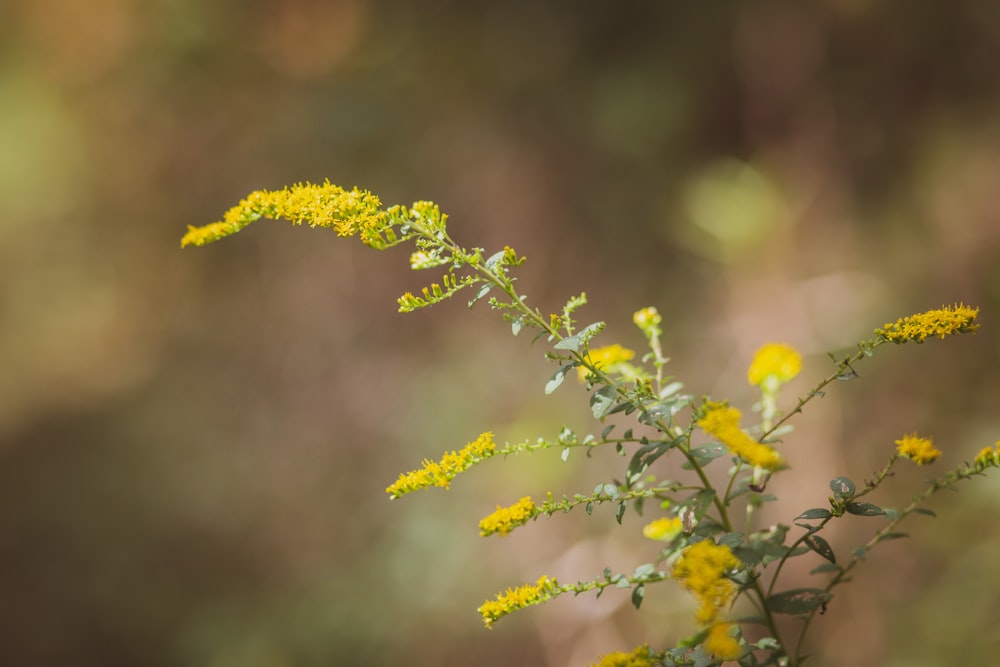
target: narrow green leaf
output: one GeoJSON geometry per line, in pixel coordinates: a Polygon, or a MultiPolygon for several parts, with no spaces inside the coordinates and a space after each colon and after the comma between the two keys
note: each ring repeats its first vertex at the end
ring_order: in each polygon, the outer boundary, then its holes
{"type": "Polygon", "coordinates": [[[896,539],[906,538],[910,537],[908,533],[900,532],[891,532],[880,536],[878,541],[884,541],[896,539]]]}
{"type": "Polygon", "coordinates": [[[644,598],[645,588],[644,584],[640,584],[633,589],[631,597],[631,602],[637,611],[640,607],[644,598]]]}
{"type": "Polygon", "coordinates": [[[842,566],[831,563],[824,563],[810,570],[810,574],[816,574],[832,572],[838,572],[842,570],[842,566]]]}
{"type": "Polygon", "coordinates": [[[625,501],[619,501],[618,506],[616,513],[616,520],[618,524],[621,524],[624,515],[626,510],[626,505],[625,501]]]}
{"type": "Polygon", "coordinates": [[[823,605],[831,599],[832,595],[820,589],[814,588],[799,588],[780,592],[768,597],[765,602],[768,609],[775,613],[797,615],[806,615],[823,605]]]}
{"type": "Polygon", "coordinates": [[[822,508],[814,508],[805,511],[795,518],[797,519],[823,519],[830,518],[832,515],[829,510],[822,508]]]}
{"type": "Polygon", "coordinates": [[[563,462],[567,461],[570,453],[570,449],[565,447],[561,453],[561,458],[563,462]]]}
{"type": "Polygon", "coordinates": [[[829,543],[823,538],[815,534],[811,534],[805,537],[804,541],[807,546],[819,555],[832,563],[836,563],[835,555],[829,543]]]}
{"type": "Polygon", "coordinates": [[[468,302],[468,307],[470,308],[487,294],[489,293],[492,288],[492,284],[483,284],[477,292],[475,296],[468,302]]]}
{"type": "Polygon", "coordinates": [[[885,511],[881,508],[873,504],[864,502],[850,502],[845,505],[846,511],[852,514],[862,516],[877,516],[885,514],[885,511]]]}
{"type": "Polygon", "coordinates": [[[936,517],[936,513],[931,510],[924,508],[916,508],[912,511],[914,512],[937,518],[936,517]]]}
{"type": "Polygon", "coordinates": [[[574,367],[574,364],[567,364],[560,367],[552,376],[545,386],[545,394],[551,394],[562,384],[568,371],[574,367]]]}
{"type": "Polygon", "coordinates": [[[651,563],[645,563],[638,566],[635,571],[633,577],[635,579],[640,579],[645,578],[649,575],[655,571],[655,566],[651,563]]]}
{"type": "Polygon", "coordinates": [[[607,439],[607,436],[612,432],[616,425],[613,424],[608,426],[602,431],[601,438],[602,441],[607,439]]]}

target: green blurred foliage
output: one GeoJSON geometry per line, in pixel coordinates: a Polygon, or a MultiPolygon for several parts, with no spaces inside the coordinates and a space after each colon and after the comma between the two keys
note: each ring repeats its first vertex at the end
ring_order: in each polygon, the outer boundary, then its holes
{"type": "MultiPolygon", "coordinates": [[[[485,632],[473,610],[496,590],[548,573],[571,580],[644,562],[654,549],[598,511],[536,523],[503,540],[476,538],[479,517],[527,493],[587,491],[618,465],[522,459],[487,467],[444,491],[389,503],[383,489],[400,472],[491,429],[503,440],[556,434],[562,424],[588,428],[582,389],[541,394],[552,369],[484,307],[470,313],[458,302],[404,317],[395,312],[395,296],[423,285],[400,253],[379,254],[320,232],[262,223],[225,243],[198,251],[177,249],[185,225],[209,223],[250,190],[312,179],[370,188],[388,203],[434,198],[448,214],[459,243],[496,248],[509,243],[528,258],[519,285],[544,310],[585,289],[591,318],[610,322],[604,340],[640,346],[629,314],[648,304],[665,313],[665,350],[690,391],[750,401],[744,373],[753,350],[767,340],[786,340],[810,354],[800,389],[828,371],[824,352],[850,345],[887,320],[961,299],[984,308],[978,336],[889,351],[805,414],[789,443],[788,516],[823,502],[831,476],[871,474],[903,431],[932,433],[953,464],[996,440],[1000,301],[1000,83],[1000,5],[973,0],[917,4],[895,0],[732,3],[499,3],[279,0],[204,3],[187,0],[17,0],[0,12],[0,584],[0,663],[14,665],[277,666],[296,665],[584,664],[598,653],[686,634],[684,601],[653,590],[640,615],[612,595],[529,610],[485,632]]],[[[939,521],[909,527],[919,539],[885,546],[814,628],[818,666],[989,664],[1000,649],[995,563],[1000,534],[990,519],[998,485],[992,478],[938,504],[939,521]]],[[[862,521],[838,536],[843,550],[868,533],[862,521]]],[[[897,480],[901,503],[922,478],[897,480]]]]}

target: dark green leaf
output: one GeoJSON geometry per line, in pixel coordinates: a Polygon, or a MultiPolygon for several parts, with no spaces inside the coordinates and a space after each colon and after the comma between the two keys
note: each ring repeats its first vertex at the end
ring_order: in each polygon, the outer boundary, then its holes
{"type": "Polygon", "coordinates": [[[811,570],[809,574],[815,574],[831,572],[838,572],[842,570],[842,566],[837,565],[830,563],[824,563],[811,570]]]}
{"type": "Polygon", "coordinates": [[[936,513],[931,510],[924,508],[916,508],[912,511],[914,512],[930,516],[936,518],[936,513]]]}
{"type": "Polygon", "coordinates": [[[704,465],[715,459],[728,454],[728,450],[723,444],[710,444],[693,448],[690,451],[690,455],[697,461],[699,465],[704,465]]]}
{"type": "Polygon", "coordinates": [[[805,615],[820,607],[830,600],[832,595],[820,589],[812,588],[802,588],[785,591],[769,596],[766,601],[767,608],[776,613],[798,615],[805,615]]]}
{"type": "Polygon", "coordinates": [[[849,498],[854,496],[856,491],[854,483],[849,478],[843,477],[838,477],[830,482],[830,487],[836,496],[842,498],[849,498]]]}
{"type": "Polygon", "coordinates": [[[617,508],[616,517],[617,522],[621,525],[623,516],[626,510],[626,505],[625,501],[620,501],[617,508]]]}
{"type": "Polygon", "coordinates": [[[591,515],[594,507],[594,502],[592,501],[588,501],[585,506],[585,510],[588,515],[591,515]]]}
{"type": "Polygon", "coordinates": [[[845,505],[846,511],[852,514],[862,516],[877,516],[885,514],[883,509],[873,504],[864,502],[850,502],[845,505]]]}
{"type": "Polygon", "coordinates": [[[633,589],[631,597],[631,601],[634,607],[638,610],[640,607],[644,598],[645,588],[643,584],[640,584],[633,589]]]}
{"type": "Polygon", "coordinates": [[[823,538],[815,534],[810,534],[805,537],[804,541],[807,546],[821,556],[832,563],[836,563],[835,555],[829,543],[823,538]]]}
{"type": "Polygon", "coordinates": [[[602,431],[601,438],[602,441],[607,439],[607,436],[612,432],[616,425],[613,424],[608,426],[602,431]]]}
{"type": "Polygon", "coordinates": [[[878,541],[884,541],[896,539],[906,538],[910,537],[908,533],[900,532],[891,532],[880,536],[878,541]]]}
{"type": "Polygon", "coordinates": [[[824,519],[829,518],[832,516],[829,510],[821,508],[814,508],[805,511],[795,518],[798,519],[824,519]]]}

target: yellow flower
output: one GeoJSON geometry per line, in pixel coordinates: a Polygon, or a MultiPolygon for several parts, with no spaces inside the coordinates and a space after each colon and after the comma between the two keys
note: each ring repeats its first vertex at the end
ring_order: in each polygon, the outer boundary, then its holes
{"type": "MultiPolygon", "coordinates": [[[[615,370],[615,365],[622,364],[634,358],[635,352],[618,344],[614,344],[608,346],[590,349],[587,354],[587,359],[594,365],[600,368],[605,368],[609,370],[615,370]]],[[[583,383],[590,372],[586,367],[581,366],[577,368],[579,380],[583,383]]]]}
{"type": "Polygon", "coordinates": [[[325,181],[322,185],[302,183],[277,191],[260,190],[252,192],[237,205],[226,212],[222,221],[199,227],[190,226],[181,241],[182,248],[189,245],[201,246],[236,233],[251,223],[263,217],[288,220],[296,224],[306,223],[310,226],[332,228],[341,236],[360,234],[362,241],[370,245],[379,241],[389,225],[385,215],[380,211],[380,200],[370,192],[356,188],[349,191],[325,181]]]}
{"type": "Polygon", "coordinates": [[[555,578],[543,576],[538,579],[536,584],[527,584],[514,588],[509,588],[504,592],[496,594],[495,599],[484,602],[477,610],[482,615],[486,628],[491,628],[493,623],[500,618],[514,611],[533,605],[540,604],[562,593],[555,578]]]}
{"type": "Polygon", "coordinates": [[[524,524],[529,520],[535,518],[539,512],[530,496],[525,496],[513,505],[508,507],[497,506],[496,511],[481,520],[479,526],[481,536],[487,536],[498,532],[502,536],[508,534],[511,530],[524,524]]]}
{"type": "Polygon", "coordinates": [[[492,457],[496,446],[491,432],[484,432],[460,450],[445,453],[439,461],[424,460],[420,469],[400,474],[399,479],[387,488],[386,492],[394,499],[413,491],[434,486],[448,488],[452,479],[460,473],[483,460],[492,457]]]}
{"type": "Polygon", "coordinates": [[[729,634],[733,624],[725,623],[720,623],[712,626],[703,644],[705,650],[719,660],[734,660],[740,656],[742,652],[739,642],[729,634]]]}
{"type": "Polygon", "coordinates": [[[913,461],[919,465],[924,465],[933,462],[941,455],[941,451],[935,448],[931,440],[927,438],[920,438],[914,433],[895,441],[898,454],[913,461]]]}
{"type": "Polygon", "coordinates": [[[651,667],[655,664],[650,653],[649,645],[641,645],[629,653],[619,652],[614,652],[603,656],[598,663],[596,663],[591,667],[651,667]]]}
{"type": "Polygon", "coordinates": [[[724,577],[726,572],[740,567],[740,561],[726,545],[716,545],[712,540],[704,540],[693,545],[684,550],[675,565],[672,574],[677,579],[697,598],[701,605],[696,615],[697,622],[706,625],[716,620],[721,609],[730,605],[736,594],[734,583],[724,577]]]}
{"type": "Polygon", "coordinates": [[[788,382],[799,374],[802,366],[802,357],[793,347],[785,344],[771,343],[763,346],[757,351],[748,370],[748,380],[751,385],[759,386],[767,384],[769,389],[774,392],[780,384],[788,382]]]}
{"type": "Polygon", "coordinates": [[[922,343],[926,338],[936,336],[942,338],[952,334],[974,332],[979,326],[977,319],[979,308],[966,307],[962,302],[954,305],[901,318],[894,323],[887,323],[882,329],[877,329],[875,333],[889,341],[900,343],[911,341],[922,343]]]}
{"type": "Polygon", "coordinates": [[[988,447],[983,448],[974,459],[973,464],[977,469],[994,466],[1000,466],[1000,441],[997,442],[994,448],[988,447]]]}
{"type": "Polygon", "coordinates": [[[652,328],[657,327],[662,322],[662,318],[655,307],[647,307],[633,313],[633,321],[636,326],[645,332],[652,328]]]}
{"type": "Polygon", "coordinates": [[[700,428],[720,441],[734,454],[753,465],[773,472],[785,467],[782,457],[772,448],[753,439],[740,429],[739,424],[741,414],[739,410],[729,407],[725,403],[706,402],[704,415],[696,422],[700,428]]]}
{"type": "Polygon", "coordinates": [[[642,530],[644,537],[649,539],[670,542],[682,532],[683,527],[680,518],[676,517],[662,517],[651,522],[645,525],[642,530]]]}

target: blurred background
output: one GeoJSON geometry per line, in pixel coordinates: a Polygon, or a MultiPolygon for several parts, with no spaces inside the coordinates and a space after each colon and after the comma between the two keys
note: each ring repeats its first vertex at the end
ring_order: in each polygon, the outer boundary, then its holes
{"type": "MultiPolygon", "coordinates": [[[[492,429],[500,441],[556,435],[561,425],[596,434],[583,389],[570,382],[550,397],[541,390],[555,368],[483,304],[470,312],[463,298],[406,316],[396,313],[395,297],[434,278],[408,271],[406,250],[378,253],[327,232],[263,221],[221,244],[180,251],[185,226],[212,222],[250,191],[308,180],[369,188],[389,204],[432,198],[448,213],[458,242],[494,250],[508,243],[528,257],[518,285],[546,313],[583,290],[591,301],[580,317],[610,323],[600,342],[642,346],[630,313],[649,304],[662,312],[670,369],[692,393],[728,398],[748,412],[754,397],[744,371],[759,344],[783,340],[806,352],[805,371],[786,391],[789,403],[832,369],[827,352],[843,353],[888,320],[958,301],[983,307],[979,334],[883,349],[803,414],[783,447],[794,469],[771,483],[787,503],[764,518],[787,523],[804,508],[824,505],[832,476],[870,477],[905,432],[932,436],[946,455],[931,471],[904,466],[874,502],[901,507],[932,476],[1000,438],[1000,79],[1000,4],[973,0],[938,3],[856,0],[676,3],[233,0],[17,0],[0,9],[0,662],[14,666],[272,667],[354,665],[586,665],[603,652],[669,644],[693,631],[690,597],[670,584],[651,588],[639,615],[622,594],[561,600],[505,618],[486,632],[475,609],[494,592],[548,574],[570,581],[631,569],[656,555],[631,511],[619,528],[609,507],[541,520],[503,539],[477,537],[478,518],[525,495],[586,493],[622,472],[623,461],[611,452],[561,463],[556,452],[492,462],[457,479],[452,487],[389,501],[383,489],[399,475],[492,429]]],[[[994,665],[1000,646],[1000,530],[995,522],[1000,480],[995,474],[930,503],[940,518],[914,517],[901,527],[915,535],[880,547],[812,627],[816,666],[994,665]]],[[[857,518],[839,523],[829,539],[844,559],[882,520],[857,518]]],[[[816,585],[803,573],[789,585],[816,585]]]]}

